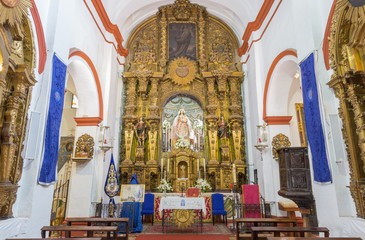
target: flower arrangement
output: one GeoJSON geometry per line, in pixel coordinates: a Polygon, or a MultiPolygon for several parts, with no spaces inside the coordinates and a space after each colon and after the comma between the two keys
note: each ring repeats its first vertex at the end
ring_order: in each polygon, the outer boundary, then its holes
{"type": "Polygon", "coordinates": [[[181,148],[188,148],[190,147],[190,143],[189,139],[184,139],[180,138],[180,140],[179,138],[175,144],[175,147],[176,149],[181,148]]]}
{"type": "Polygon", "coordinates": [[[166,129],[170,129],[171,126],[169,121],[168,120],[164,120],[163,124],[163,128],[166,129]]]}
{"type": "Polygon", "coordinates": [[[195,187],[200,189],[202,191],[200,192],[205,192],[210,190],[212,189],[209,183],[204,179],[201,179],[201,178],[197,180],[195,187]]]}
{"type": "Polygon", "coordinates": [[[173,189],[170,183],[169,183],[164,179],[163,178],[160,182],[160,184],[157,188],[159,191],[164,193],[168,192],[172,192],[173,190],[173,189]]]}

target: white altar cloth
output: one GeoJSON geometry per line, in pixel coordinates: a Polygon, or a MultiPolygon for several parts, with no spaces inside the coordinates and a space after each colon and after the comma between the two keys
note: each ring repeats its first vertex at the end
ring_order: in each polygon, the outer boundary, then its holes
{"type": "Polygon", "coordinates": [[[162,197],[161,201],[160,202],[159,211],[161,212],[165,209],[197,209],[202,210],[203,213],[206,214],[206,208],[205,201],[203,197],[197,197],[199,198],[191,197],[187,198],[183,197],[162,197]]]}

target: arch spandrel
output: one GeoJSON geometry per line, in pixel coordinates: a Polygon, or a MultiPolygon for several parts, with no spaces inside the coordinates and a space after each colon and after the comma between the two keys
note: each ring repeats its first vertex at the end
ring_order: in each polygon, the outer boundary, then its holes
{"type": "MultiPolygon", "coordinates": [[[[238,167],[238,172],[245,174],[245,151],[240,151],[246,147],[243,140],[238,141],[231,138],[223,145],[217,135],[217,121],[222,114],[231,124],[232,137],[243,136],[243,118],[241,94],[241,85],[243,78],[240,61],[237,51],[239,42],[233,31],[224,22],[208,13],[205,8],[196,4],[192,4],[186,0],[178,0],[173,4],[160,7],[157,14],[139,25],[131,34],[127,42],[127,47],[130,51],[123,75],[125,86],[125,108],[122,126],[122,138],[121,162],[122,172],[135,171],[135,154],[138,150],[139,167],[142,151],[137,149],[136,140],[133,133],[137,118],[144,117],[149,127],[144,151],[143,164],[148,166],[148,171],[160,174],[162,165],[166,166],[166,154],[162,149],[163,138],[162,115],[164,106],[167,100],[175,96],[185,94],[197,99],[201,105],[204,115],[204,150],[200,150],[200,157],[206,159],[208,173],[214,169],[223,161],[228,168],[234,162],[238,167]]],[[[216,178],[217,182],[213,183],[218,189],[229,189],[230,185],[220,178],[216,178]]],[[[149,179],[146,174],[140,174],[145,177],[141,181],[145,183],[148,190],[149,179]]],[[[195,173],[192,179],[198,179],[195,173]]],[[[199,164],[203,167],[203,163],[202,159],[199,164]]],[[[143,167],[140,171],[146,171],[143,167]]]]}

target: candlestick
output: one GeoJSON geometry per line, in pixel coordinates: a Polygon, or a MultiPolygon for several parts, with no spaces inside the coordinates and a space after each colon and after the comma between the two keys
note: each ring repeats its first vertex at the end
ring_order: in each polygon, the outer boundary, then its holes
{"type": "Polygon", "coordinates": [[[167,168],[167,176],[169,176],[169,169],[170,171],[169,167],[170,163],[169,165],[170,161],[170,159],[168,157],[167,168]]]}
{"type": "Polygon", "coordinates": [[[161,158],[161,180],[163,177],[163,158],[161,158]]]}
{"type": "Polygon", "coordinates": [[[198,178],[200,178],[199,164],[199,157],[197,160],[197,170],[198,178]]]}
{"type": "Polygon", "coordinates": [[[236,183],[236,168],[235,164],[231,165],[233,166],[233,182],[236,183]]]}
{"type": "Polygon", "coordinates": [[[203,158],[204,168],[204,178],[206,178],[206,165],[205,158],[203,158]]]}

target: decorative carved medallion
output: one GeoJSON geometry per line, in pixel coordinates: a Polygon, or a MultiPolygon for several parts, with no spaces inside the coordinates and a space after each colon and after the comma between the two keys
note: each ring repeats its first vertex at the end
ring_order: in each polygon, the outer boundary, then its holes
{"type": "Polygon", "coordinates": [[[285,147],[289,147],[291,146],[291,142],[290,142],[288,137],[281,133],[273,137],[272,144],[272,150],[273,158],[276,160],[278,160],[278,156],[277,149],[285,147]]]}
{"type": "Polygon", "coordinates": [[[180,229],[185,229],[190,227],[194,221],[194,217],[193,210],[178,209],[173,212],[173,220],[176,226],[180,229]]]}
{"type": "Polygon", "coordinates": [[[189,0],[176,0],[174,4],[173,10],[173,14],[176,19],[179,20],[185,20],[189,19],[192,13],[191,6],[189,0]]]}
{"type": "Polygon", "coordinates": [[[91,158],[93,157],[94,149],[94,142],[93,138],[89,135],[87,134],[83,134],[85,135],[80,136],[77,141],[76,144],[75,156],[77,157],[84,158],[91,158]]]}
{"type": "Polygon", "coordinates": [[[182,85],[187,85],[191,83],[195,77],[196,69],[195,63],[192,61],[184,57],[182,57],[175,59],[171,64],[169,70],[172,80],[175,84],[182,85]]]}
{"type": "Polygon", "coordinates": [[[8,22],[13,27],[16,23],[21,24],[23,17],[26,17],[28,13],[27,14],[27,9],[31,7],[32,5],[31,1],[29,0],[0,0],[1,4],[3,5],[3,9],[1,10],[0,19],[0,24],[5,24],[3,23],[8,22]]]}

